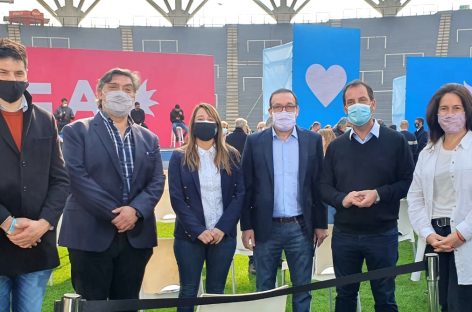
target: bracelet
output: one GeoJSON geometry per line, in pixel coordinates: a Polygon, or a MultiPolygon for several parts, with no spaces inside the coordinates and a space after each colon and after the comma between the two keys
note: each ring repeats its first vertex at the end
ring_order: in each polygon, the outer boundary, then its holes
{"type": "Polygon", "coordinates": [[[10,235],[13,234],[14,230],[15,230],[16,220],[14,217],[11,223],[9,228],[6,233],[8,234],[6,235],[10,235]]]}
{"type": "Polygon", "coordinates": [[[459,240],[464,243],[465,241],[465,239],[463,237],[459,232],[460,231],[456,231],[456,234],[459,240]]]}

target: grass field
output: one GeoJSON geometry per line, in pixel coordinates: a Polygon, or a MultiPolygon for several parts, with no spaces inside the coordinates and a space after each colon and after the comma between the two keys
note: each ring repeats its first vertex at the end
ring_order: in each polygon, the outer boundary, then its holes
{"type": "MultiPolygon", "coordinates": [[[[420,282],[414,282],[410,281],[410,275],[403,275],[396,278],[396,297],[400,312],[419,312],[428,311],[426,288],[426,284],[423,276],[420,282]]],[[[64,293],[73,292],[72,286],[70,282],[70,266],[66,248],[59,248],[61,260],[61,265],[53,272],[53,286],[48,286],[43,306],[43,311],[48,312],[53,311],[53,304],[55,300],[61,299],[64,293]]],[[[248,274],[248,266],[247,257],[237,255],[235,259],[237,288],[238,293],[252,292],[255,291],[255,279],[253,275],[248,274]]],[[[312,311],[319,312],[329,311],[328,298],[328,290],[325,289],[314,292],[312,302],[312,311]]],[[[374,305],[369,283],[362,283],[360,292],[361,298],[362,311],[367,312],[374,311],[373,305],[374,305]]],[[[400,256],[398,264],[405,264],[413,262],[413,256],[410,242],[402,242],[400,245],[400,256]]],[[[159,238],[172,237],[173,224],[158,223],[158,228],[159,238]]],[[[226,286],[226,292],[231,294],[231,278],[229,273],[226,286]]],[[[288,299],[286,311],[292,311],[290,298],[288,299]]],[[[161,311],[165,312],[175,311],[175,309],[160,309],[150,311],[161,311]]],[[[335,295],[335,291],[333,289],[333,299],[335,295]]]]}

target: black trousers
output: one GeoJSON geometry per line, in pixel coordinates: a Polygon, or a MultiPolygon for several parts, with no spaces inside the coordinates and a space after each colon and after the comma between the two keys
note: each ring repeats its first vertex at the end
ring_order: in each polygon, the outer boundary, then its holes
{"type": "Polygon", "coordinates": [[[105,252],[91,252],[78,250],[69,248],[69,257],[71,265],[71,276],[72,284],[76,292],[82,296],[85,300],[128,299],[138,299],[146,265],[152,254],[152,249],[136,249],[129,244],[126,234],[117,234],[114,239],[110,247],[105,252]]]}
{"type": "MultiPolygon", "coordinates": [[[[460,312],[467,311],[472,305],[472,285],[459,285],[458,283],[456,267],[454,257],[454,252],[443,252],[439,253],[439,300],[442,312],[460,312]]],[[[437,234],[445,237],[451,233],[451,229],[450,226],[440,227],[436,224],[432,223],[434,229],[437,234]]],[[[432,246],[428,245],[426,247],[425,253],[434,252],[432,246]]]]}

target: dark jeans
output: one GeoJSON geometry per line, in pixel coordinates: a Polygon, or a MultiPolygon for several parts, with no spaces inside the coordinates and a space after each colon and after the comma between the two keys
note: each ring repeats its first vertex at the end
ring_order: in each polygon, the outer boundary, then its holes
{"type": "MultiPolygon", "coordinates": [[[[216,294],[223,294],[228,273],[232,262],[236,246],[236,239],[232,237],[227,236],[217,245],[212,244],[206,245],[198,240],[194,242],[186,239],[180,239],[176,238],[174,242],[174,251],[179,270],[180,284],[180,289],[179,298],[189,298],[197,296],[203,265],[206,261],[206,276],[205,289],[207,293],[216,294]]],[[[182,312],[193,311],[193,306],[177,308],[177,311],[182,312]]]]}
{"type": "MultiPolygon", "coordinates": [[[[275,288],[277,270],[281,257],[284,250],[289,268],[291,280],[294,286],[303,285],[311,283],[312,268],[314,251],[313,238],[306,235],[306,230],[304,224],[296,222],[283,224],[272,221],[272,230],[270,238],[266,242],[257,241],[257,234],[256,237],[256,247],[254,250],[254,256],[256,264],[256,281],[257,291],[263,291],[275,288]]],[[[310,312],[311,296],[310,292],[304,292],[302,293],[294,294],[292,301],[293,312],[310,312]]]]}
{"type": "MultiPolygon", "coordinates": [[[[441,311],[458,312],[468,310],[464,307],[472,307],[472,285],[459,285],[458,283],[456,267],[454,257],[454,252],[439,252],[439,300],[441,307],[441,311]]],[[[435,222],[431,222],[436,233],[445,237],[451,233],[451,226],[439,227],[435,222]]],[[[428,245],[426,247],[425,253],[434,252],[432,246],[428,245]]]]}
{"type": "MultiPolygon", "coordinates": [[[[395,266],[398,259],[398,230],[396,227],[384,233],[376,234],[368,234],[364,235],[341,232],[336,226],[333,231],[332,248],[334,269],[336,277],[348,276],[352,274],[361,273],[364,260],[365,259],[368,271],[382,268],[395,266]]],[[[398,311],[395,299],[395,279],[392,277],[378,280],[373,280],[370,282],[373,295],[375,302],[375,311],[398,311]]],[[[336,288],[337,293],[335,310],[340,312],[349,311],[356,312],[357,298],[360,284],[356,283],[336,288]]]]}
{"type": "Polygon", "coordinates": [[[126,234],[117,234],[109,248],[103,252],[91,252],[73,249],[69,249],[69,257],[71,265],[71,276],[72,284],[76,292],[81,295],[85,300],[128,299],[138,299],[146,265],[152,254],[152,249],[136,249],[129,244],[126,234]]]}

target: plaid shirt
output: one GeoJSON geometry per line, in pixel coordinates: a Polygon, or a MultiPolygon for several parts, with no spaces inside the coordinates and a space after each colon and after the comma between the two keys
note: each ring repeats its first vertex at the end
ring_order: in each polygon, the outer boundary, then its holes
{"type": "MultiPolygon", "coordinates": [[[[107,118],[101,111],[99,112],[102,117],[105,125],[114,144],[117,154],[119,157],[121,168],[124,187],[123,188],[123,194],[122,196],[123,204],[127,204],[128,202],[131,186],[131,181],[133,173],[134,167],[135,144],[130,125],[126,130],[123,139],[122,139],[118,130],[114,125],[112,120],[109,118],[107,118]]],[[[129,124],[133,123],[129,120],[129,124]]]]}

